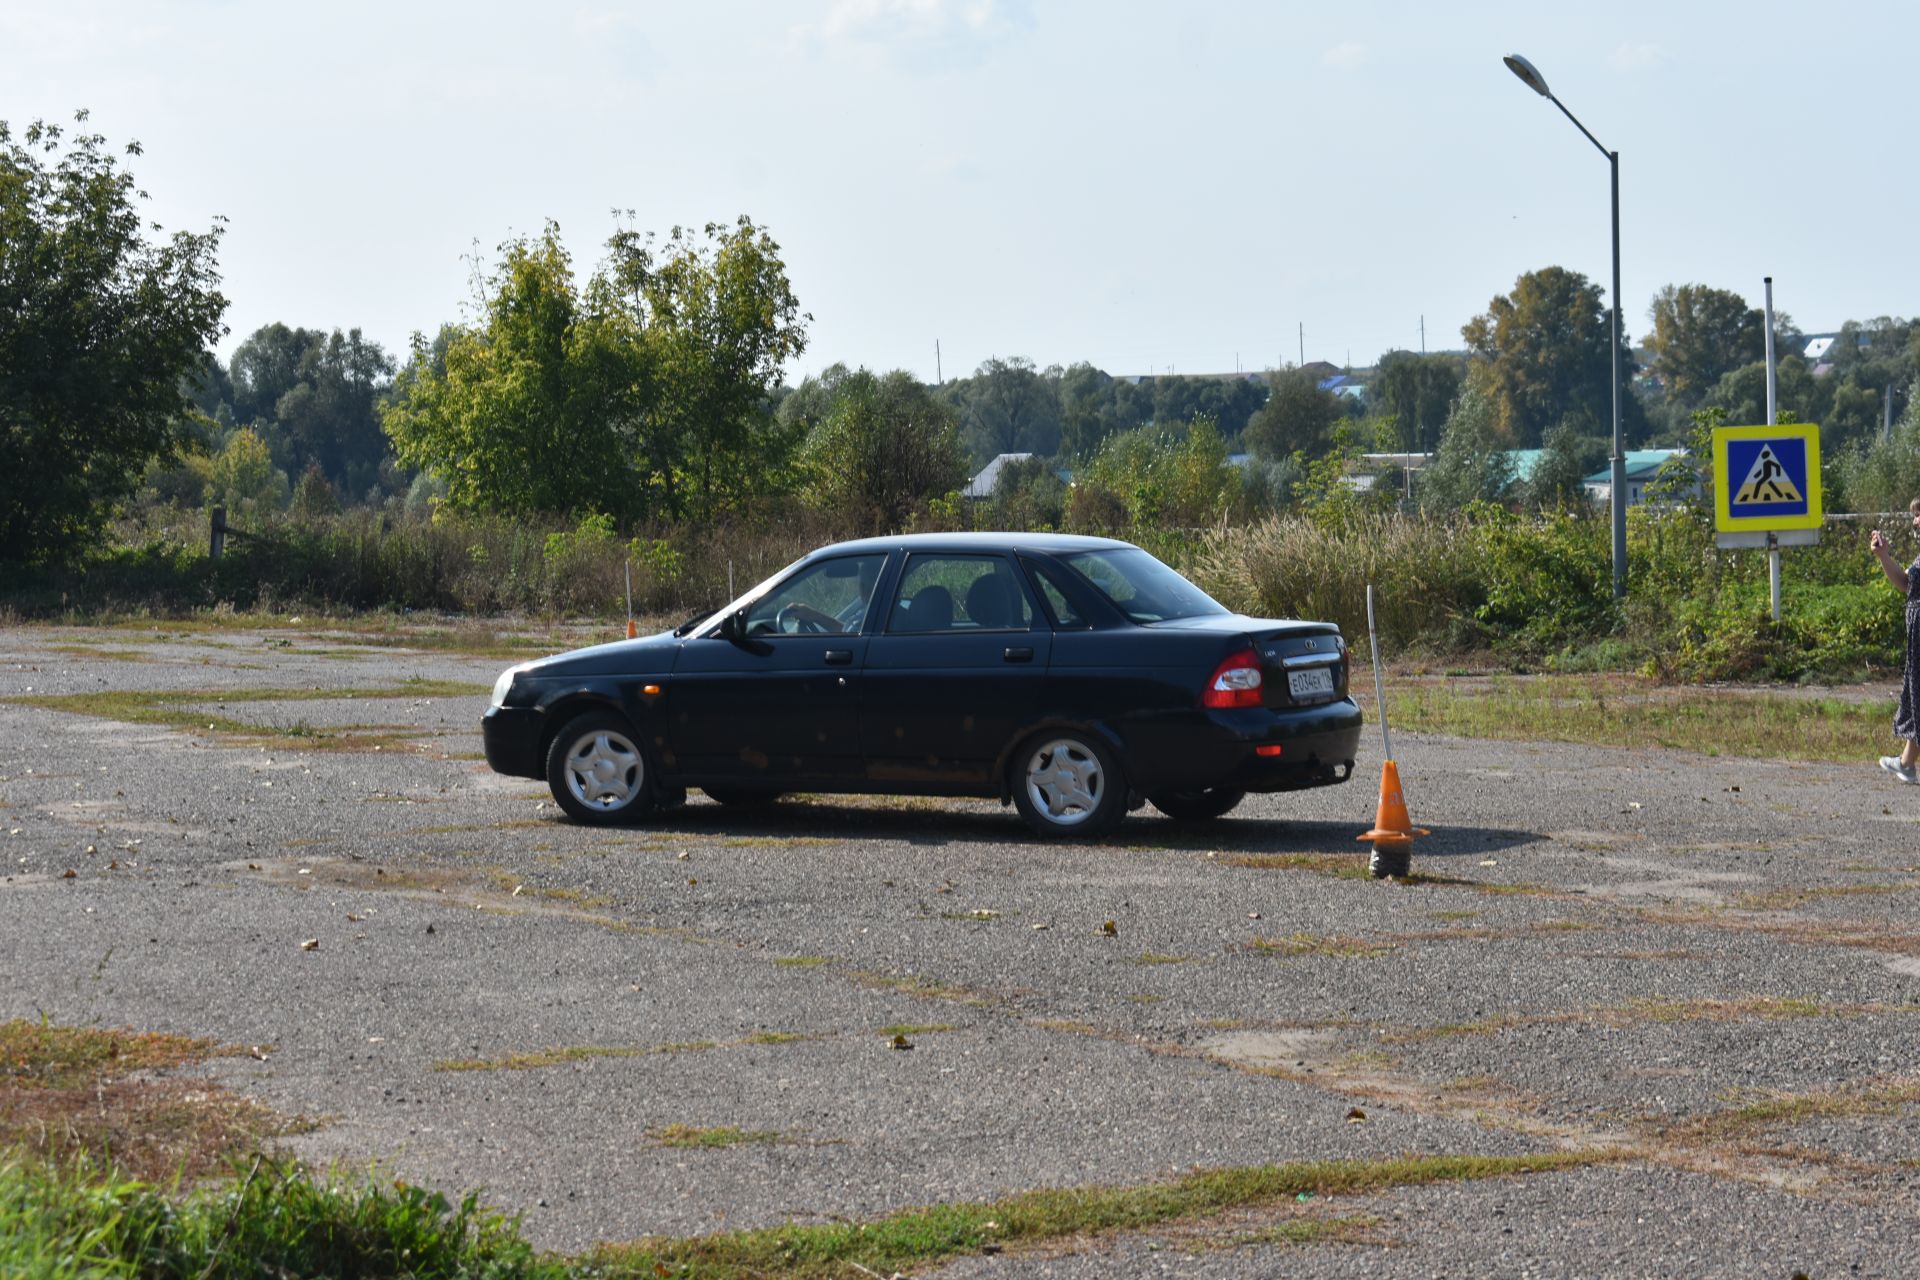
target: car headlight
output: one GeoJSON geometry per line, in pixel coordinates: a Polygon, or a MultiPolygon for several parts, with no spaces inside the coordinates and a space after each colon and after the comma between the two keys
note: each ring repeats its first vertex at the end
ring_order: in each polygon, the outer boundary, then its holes
{"type": "Polygon", "coordinates": [[[517,676],[523,668],[516,666],[506,670],[498,677],[493,688],[490,705],[497,708],[503,706],[517,676]]]}

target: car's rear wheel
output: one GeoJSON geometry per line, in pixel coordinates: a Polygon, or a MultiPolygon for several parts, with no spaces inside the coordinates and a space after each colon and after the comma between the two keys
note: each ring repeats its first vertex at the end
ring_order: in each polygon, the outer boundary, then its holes
{"type": "Polygon", "coordinates": [[[1166,816],[1182,821],[1199,821],[1217,818],[1232,810],[1245,798],[1246,792],[1240,789],[1215,787],[1148,792],[1148,800],[1166,816]]]}
{"type": "Polygon", "coordinates": [[[1021,816],[1036,833],[1046,837],[1092,836],[1110,831],[1125,814],[1126,786],[1110,748],[1090,734],[1068,731],[1042,733],[1028,740],[1014,756],[1013,797],[1021,816]]]}
{"type": "Polygon", "coordinates": [[[547,755],[546,773],[552,795],[565,813],[579,822],[601,825],[636,821],[650,814],[656,806],[654,779],[645,751],[631,727],[622,717],[604,711],[584,714],[567,723],[552,741],[547,755]]]}
{"type": "Polygon", "coordinates": [[[783,793],[776,791],[724,788],[715,789],[703,787],[702,792],[710,799],[720,804],[731,807],[750,807],[771,805],[780,799],[783,793]]]}

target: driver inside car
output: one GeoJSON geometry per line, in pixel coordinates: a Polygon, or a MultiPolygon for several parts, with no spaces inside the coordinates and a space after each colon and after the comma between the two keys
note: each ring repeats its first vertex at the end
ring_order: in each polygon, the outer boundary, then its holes
{"type": "Polygon", "coordinates": [[[775,616],[775,629],[784,634],[834,634],[858,631],[863,620],[885,557],[869,556],[855,560],[857,587],[851,599],[834,613],[799,600],[790,600],[779,608],[775,616]]]}

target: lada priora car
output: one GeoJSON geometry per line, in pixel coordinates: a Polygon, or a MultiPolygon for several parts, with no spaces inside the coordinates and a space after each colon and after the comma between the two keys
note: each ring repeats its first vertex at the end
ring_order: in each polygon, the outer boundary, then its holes
{"type": "Polygon", "coordinates": [[[1343,783],[1353,770],[1363,715],[1348,695],[1349,653],[1332,623],[1256,619],[1231,612],[1144,550],[1119,540],[1064,535],[973,533],[899,536],[838,543],[810,553],[725,607],[663,634],[588,648],[511,668],[500,676],[482,726],[488,763],[501,774],[545,779],[562,810],[582,823],[632,822],[682,802],[691,787],[724,804],[764,803],[788,791],[999,797],[1043,837],[1101,834],[1145,801],[1178,820],[1220,817],[1248,794],[1343,783]]]}

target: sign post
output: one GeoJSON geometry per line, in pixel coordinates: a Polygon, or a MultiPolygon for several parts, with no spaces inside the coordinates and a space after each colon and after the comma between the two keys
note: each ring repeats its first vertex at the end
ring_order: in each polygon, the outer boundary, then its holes
{"type": "Polygon", "coordinates": [[[1770,554],[1770,577],[1773,621],[1780,620],[1780,586],[1778,550],[1781,546],[1818,544],[1823,515],[1820,476],[1819,431],[1817,424],[1718,427],[1712,432],[1716,543],[1723,548],[1766,548],[1770,554]]]}

